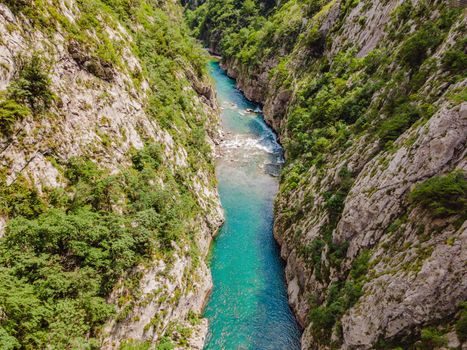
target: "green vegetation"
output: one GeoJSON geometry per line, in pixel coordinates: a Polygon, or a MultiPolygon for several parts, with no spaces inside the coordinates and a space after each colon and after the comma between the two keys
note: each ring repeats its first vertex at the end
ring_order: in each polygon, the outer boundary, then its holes
{"type": "Polygon", "coordinates": [[[383,122],[380,126],[378,131],[380,140],[383,145],[390,141],[394,141],[405,131],[414,123],[421,118],[421,113],[419,109],[415,106],[407,102],[397,102],[395,105],[394,111],[392,111],[391,116],[383,122]]]}
{"type": "Polygon", "coordinates": [[[47,70],[44,65],[38,54],[34,54],[30,59],[19,58],[17,63],[19,72],[18,75],[9,86],[5,94],[0,99],[0,131],[4,134],[9,134],[14,123],[31,114],[31,110],[35,114],[44,112],[51,106],[54,96],[51,90],[51,82],[47,70]]]}
{"type": "Polygon", "coordinates": [[[434,217],[444,217],[452,215],[464,215],[467,211],[467,181],[462,170],[456,170],[445,175],[433,177],[416,185],[409,195],[409,199],[412,204],[421,206],[429,210],[434,217]]]}
{"type": "Polygon", "coordinates": [[[9,214],[17,217],[9,222],[5,238],[0,241],[0,302],[5,317],[0,321],[1,333],[10,341],[20,344],[25,348],[42,348],[47,344],[55,348],[70,348],[96,346],[95,336],[106,319],[115,313],[114,305],[107,304],[106,299],[118,279],[125,275],[132,267],[157,253],[169,254],[173,248],[172,241],[182,242],[188,240],[189,225],[196,212],[194,200],[189,192],[179,192],[176,181],[168,174],[160,174],[160,153],[156,145],[151,144],[133,155],[134,168],[125,170],[116,176],[99,169],[92,161],[79,158],[72,159],[67,166],[65,174],[69,182],[67,193],[52,193],[49,208],[33,190],[24,189],[20,192],[13,191],[8,197],[7,208],[9,214]],[[121,214],[112,209],[123,199],[127,203],[121,214]],[[153,184],[161,175],[165,178],[165,188],[153,184]],[[87,339],[86,334],[91,334],[91,338],[87,339]]]}
{"type": "Polygon", "coordinates": [[[27,104],[34,113],[39,112],[49,109],[53,99],[53,94],[50,90],[51,86],[51,82],[47,72],[41,59],[38,54],[34,54],[31,59],[24,62],[20,61],[19,68],[19,74],[18,79],[13,82],[9,87],[9,94],[11,98],[20,103],[27,104]]]}
{"type": "Polygon", "coordinates": [[[401,62],[413,68],[418,67],[426,58],[429,50],[438,45],[441,41],[438,30],[430,23],[428,23],[412,35],[404,42],[399,51],[398,56],[401,62]]]}
{"type": "Polygon", "coordinates": [[[423,330],[422,328],[420,339],[421,337],[421,344],[417,345],[418,350],[419,349],[428,349],[430,350],[439,348],[447,344],[447,340],[443,335],[441,332],[434,328],[424,328],[423,330]]]}
{"type": "Polygon", "coordinates": [[[16,102],[16,101],[9,99],[5,99],[7,100],[0,101],[0,131],[4,134],[8,134],[15,122],[21,120],[25,117],[30,114],[30,110],[25,106],[16,102]]]}
{"type": "MultiPolygon", "coordinates": [[[[77,57],[127,74],[133,80],[127,88],[142,94],[147,91],[144,107],[148,115],[171,134],[176,144],[186,147],[190,167],[176,170],[169,166],[162,145],[154,143],[142,128],[139,133],[146,142],[144,149],[133,150],[127,155],[132,164],[112,173],[97,166],[96,161],[86,157],[71,158],[66,162],[50,157],[63,176],[67,186],[54,189],[44,188],[39,192],[32,180],[20,175],[7,185],[6,174],[0,173],[0,213],[10,218],[4,238],[0,239],[0,349],[97,349],[103,324],[111,317],[124,320],[131,312],[132,300],[138,293],[139,274],[133,268],[157,257],[169,263],[177,246],[188,246],[195,265],[198,258],[194,222],[202,211],[189,185],[189,178],[200,168],[212,170],[209,147],[205,142],[207,118],[199,103],[193,103],[196,93],[189,89],[194,80],[205,81],[207,56],[188,34],[177,4],[157,2],[153,0],[77,0],[78,16],[74,22],[61,13],[59,8],[43,1],[7,2],[18,15],[25,16],[34,29],[53,37],[59,26],[68,43],[76,42],[86,57],[77,57]],[[116,316],[116,307],[106,301],[119,280],[132,285],[131,292],[124,297],[122,310],[116,316]],[[140,60],[141,68],[132,69],[124,59],[124,50],[130,50],[140,60]],[[112,35],[111,31],[117,31],[123,26],[127,34],[112,35]],[[142,81],[149,82],[149,89],[143,90],[142,81]]],[[[15,122],[31,114],[45,118],[54,101],[47,64],[37,53],[29,59],[20,61],[18,75],[5,93],[0,104],[1,133],[8,133],[15,122]]],[[[156,349],[170,349],[174,347],[170,339],[162,339],[156,349]]],[[[127,343],[124,349],[147,349],[149,344],[127,343]]],[[[184,335],[180,342],[186,341],[189,330],[181,327],[178,332],[184,335]]],[[[196,322],[195,315],[190,315],[190,322],[196,322]]],[[[102,138],[108,141],[108,135],[103,133],[102,138]]]]}
{"type": "Polygon", "coordinates": [[[120,347],[119,350],[149,350],[151,344],[148,342],[144,342],[126,341],[128,342],[124,342],[120,347]]]}
{"type": "Polygon", "coordinates": [[[460,309],[458,319],[455,325],[456,333],[460,341],[463,342],[467,341],[467,302],[463,302],[459,305],[460,309]]]}
{"type": "Polygon", "coordinates": [[[334,327],[339,327],[338,321],[347,310],[354,305],[363,294],[363,286],[369,265],[370,255],[370,251],[363,251],[354,261],[346,281],[333,282],[328,289],[328,294],[325,301],[321,305],[311,304],[311,310],[309,316],[312,326],[314,336],[317,342],[322,345],[329,345],[331,340],[331,334],[334,327]]]}
{"type": "Polygon", "coordinates": [[[45,199],[41,198],[36,188],[20,175],[12,185],[7,186],[5,177],[0,178],[0,213],[9,217],[22,216],[26,218],[32,218],[36,217],[45,211],[46,207],[45,199]]]}
{"type": "Polygon", "coordinates": [[[4,2],[14,13],[18,13],[28,5],[30,1],[28,0],[4,0],[4,2]]]}
{"type": "Polygon", "coordinates": [[[467,55],[464,51],[463,48],[467,42],[467,40],[464,39],[454,45],[451,49],[447,50],[445,54],[442,59],[443,68],[450,72],[461,75],[467,70],[467,55]]]}

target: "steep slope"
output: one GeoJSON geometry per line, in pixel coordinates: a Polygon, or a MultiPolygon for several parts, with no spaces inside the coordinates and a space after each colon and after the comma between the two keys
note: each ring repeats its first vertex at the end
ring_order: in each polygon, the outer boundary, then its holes
{"type": "Polygon", "coordinates": [[[223,57],[223,65],[249,98],[264,104],[265,118],[277,131],[285,148],[287,161],[281,179],[281,190],[276,203],[275,237],[281,245],[281,254],[287,263],[286,274],[290,302],[304,330],[302,349],[363,349],[460,347],[467,338],[467,319],[466,228],[467,166],[465,152],[467,129],[465,29],[466,23],[465,9],[456,7],[456,2],[432,1],[288,1],[267,12],[263,3],[208,0],[203,5],[186,13],[195,33],[223,57]]]}
{"type": "Polygon", "coordinates": [[[7,0],[0,3],[0,133],[1,193],[0,286],[0,349],[90,349],[176,347],[202,349],[207,320],[198,318],[212,283],[205,261],[211,239],[222,220],[212,162],[212,147],[218,136],[217,104],[206,71],[206,59],[202,50],[188,37],[178,4],[172,1],[56,0],[7,0]]]}

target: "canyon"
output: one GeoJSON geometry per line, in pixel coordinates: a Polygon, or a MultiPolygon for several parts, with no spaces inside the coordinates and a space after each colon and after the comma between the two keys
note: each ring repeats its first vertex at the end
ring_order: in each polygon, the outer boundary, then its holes
{"type": "Polygon", "coordinates": [[[1,349],[209,349],[233,347],[275,349],[464,349],[467,345],[467,225],[467,195],[466,10],[462,2],[432,0],[289,0],[284,2],[217,0],[196,1],[148,0],[6,0],[0,2],[0,341],[1,349]],[[221,59],[215,64],[202,45],[221,59]]]}

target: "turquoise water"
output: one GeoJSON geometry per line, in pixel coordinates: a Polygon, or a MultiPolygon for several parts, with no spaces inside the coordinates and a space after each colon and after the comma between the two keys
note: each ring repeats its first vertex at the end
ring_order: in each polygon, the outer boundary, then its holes
{"type": "Polygon", "coordinates": [[[215,241],[212,254],[211,267],[214,285],[205,313],[210,323],[209,333],[205,350],[235,349],[253,349],[257,350],[276,349],[292,350],[300,348],[300,330],[288,304],[284,277],[283,264],[279,257],[279,250],[272,233],[273,223],[273,200],[278,188],[278,180],[275,176],[282,161],[282,149],[276,141],[275,135],[265,123],[259,113],[246,112],[247,109],[257,110],[258,106],[246,100],[242,93],[236,89],[234,80],[228,78],[217,62],[210,62],[210,72],[215,81],[219,100],[222,107],[221,117],[225,138],[220,147],[221,154],[216,166],[221,201],[225,212],[226,221],[215,241]]]}

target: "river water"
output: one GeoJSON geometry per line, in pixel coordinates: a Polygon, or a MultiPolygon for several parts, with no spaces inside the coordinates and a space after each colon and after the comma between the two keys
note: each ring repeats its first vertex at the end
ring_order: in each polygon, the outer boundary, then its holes
{"type": "Polygon", "coordinates": [[[276,140],[276,136],[265,123],[256,105],[247,100],[235,85],[235,81],[229,78],[219,66],[218,62],[212,61],[209,67],[211,75],[215,82],[219,101],[222,109],[221,118],[225,138],[220,147],[221,156],[217,160],[216,171],[219,184],[220,197],[225,213],[226,220],[217,237],[213,246],[211,265],[214,287],[204,314],[210,321],[209,335],[205,346],[206,350],[236,349],[275,350],[295,350],[300,348],[300,330],[288,304],[284,274],[284,267],[279,255],[279,249],[273,237],[273,201],[278,188],[278,172],[283,159],[282,149],[276,140]],[[247,109],[257,111],[248,113],[247,109]]]}

